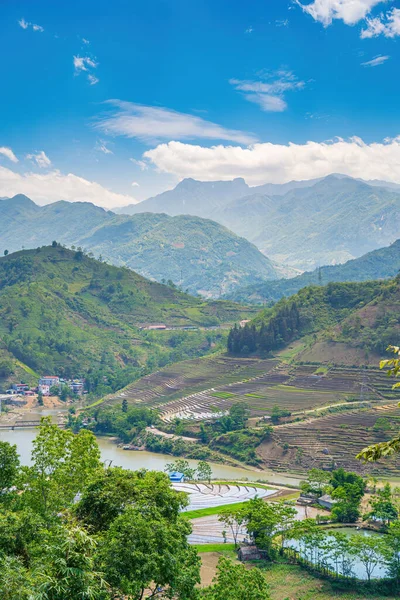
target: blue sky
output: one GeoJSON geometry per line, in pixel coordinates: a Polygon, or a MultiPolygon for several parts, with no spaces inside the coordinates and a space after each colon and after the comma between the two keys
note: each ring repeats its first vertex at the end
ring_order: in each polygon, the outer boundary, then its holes
{"type": "Polygon", "coordinates": [[[206,180],[245,177],[249,184],[304,179],[337,171],[367,178],[400,180],[400,114],[399,109],[400,3],[388,0],[304,0],[304,6],[288,0],[190,0],[112,0],[82,0],[63,3],[46,0],[3,2],[0,7],[1,80],[0,197],[22,191],[40,203],[62,199],[90,200],[110,208],[148,197],[173,186],[185,176],[206,180]]]}

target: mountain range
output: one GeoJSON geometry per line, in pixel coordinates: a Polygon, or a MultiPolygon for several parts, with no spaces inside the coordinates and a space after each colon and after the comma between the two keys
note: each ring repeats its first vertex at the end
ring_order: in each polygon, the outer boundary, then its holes
{"type": "Polygon", "coordinates": [[[59,201],[41,208],[25,196],[19,195],[12,198],[0,200],[1,239],[4,250],[14,251],[22,248],[32,248],[51,243],[54,239],[69,246],[83,247],[113,264],[120,266],[127,266],[146,277],[159,281],[171,281],[192,293],[199,293],[206,297],[217,297],[239,286],[277,277],[277,273],[270,260],[252,244],[214,221],[192,216],[181,216],[171,217],[164,214],[147,213],[130,216],[118,215],[89,203],[59,201]]]}
{"type": "Polygon", "coordinates": [[[324,178],[278,185],[269,184],[250,188],[242,178],[224,182],[203,182],[187,179],[179,183],[174,190],[168,191],[135,205],[131,205],[119,210],[137,214],[144,211],[161,212],[172,215],[185,213],[213,219],[252,242],[265,254],[277,263],[283,263],[300,270],[309,270],[321,265],[341,263],[392,242],[400,236],[400,185],[377,181],[368,182],[341,175],[331,175],[324,178]]]}
{"type": "Polygon", "coordinates": [[[390,278],[396,276],[400,271],[400,238],[389,246],[372,251],[356,259],[350,260],[343,264],[331,266],[323,266],[290,279],[283,279],[251,285],[243,288],[239,288],[226,296],[231,300],[248,303],[269,303],[278,301],[281,297],[288,297],[296,293],[304,287],[311,285],[325,285],[331,282],[358,282],[390,278]]]}

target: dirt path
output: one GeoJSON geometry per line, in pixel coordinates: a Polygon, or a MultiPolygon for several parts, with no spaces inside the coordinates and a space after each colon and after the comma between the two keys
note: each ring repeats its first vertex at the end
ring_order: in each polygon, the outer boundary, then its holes
{"type": "Polygon", "coordinates": [[[198,441],[197,439],[185,436],[164,432],[156,428],[148,427],[146,427],[146,431],[155,435],[166,438],[175,439],[180,439],[184,441],[195,443],[199,442],[198,441]]]}

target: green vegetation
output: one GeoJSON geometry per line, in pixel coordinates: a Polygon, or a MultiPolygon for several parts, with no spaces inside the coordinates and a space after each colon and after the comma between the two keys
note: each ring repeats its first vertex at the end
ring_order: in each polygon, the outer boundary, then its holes
{"type": "Polygon", "coordinates": [[[235,545],[230,543],[224,544],[205,544],[201,545],[201,544],[194,545],[198,553],[219,552],[228,554],[232,554],[232,558],[236,555],[232,553],[235,551],[235,545]]]}
{"type": "Polygon", "coordinates": [[[82,247],[114,265],[128,267],[144,276],[160,282],[169,282],[172,288],[178,286],[195,294],[200,293],[208,297],[218,298],[221,294],[232,290],[238,285],[245,285],[259,281],[276,278],[276,272],[270,260],[246,239],[240,237],[214,221],[182,214],[172,218],[166,214],[142,214],[133,216],[117,215],[88,203],[56,202],[41,208],[24,196],[19,196],[1,201],[2,228],[2,243],[11,251],[19,250],[21,238],[31,248],[44,244],[49,244],[55,239],[69,246],[82,247]],[[28,241],[26,231],[30,232],[28,241]]]}
{"type": "Polygon", "coordinates": [[[230,353],[247,355],[255,352],[268,353],[283,348],[293,341],[303,337],[313,335],[316,342],[317,335],[322,335],[324,340],[343,342],[353,347],[360,347],[367,351],[380,353],[384,351],[389,341],[398,331],[399,282],[395,279],[387,282],[382,281],[359,283],[331,283],[322,287],[308,287],[301,290],[289,299],[282,299],[275,306],[263,310],[248,324],[241,328],[235,327],[230,331],[228,339],[228,349],[230,353]]]}
{"type": "Polygon", "coordinates": [[[400,270],[400,240],[396,240],[391,246],[372,251],[358,258],[354,259],[342,264],[331,266],[321,266],[311,272],[306,272],[296,277],[289,279],[281,279],[277,281],[267,281],[240,288],[227,295],[228,299],[246,303],[257,303],[276,302],[282,298],[294,295],[305,286],[326,285],[331,282],[358,282],[390,278],[396,276],[400,270]]]}
{"type": "Polygon", "coordinates": [[[216,350],[225,337],[223,331],[168,331],[155,334],[138,329],[141,324],[164,322],[172,326],[214,326],[240,317],[246,311],[231,303],[217,302],[207,303],[171,288],[147,280],[128,269],[112,267],[86,256],[81,251],[73,252],[59,246],[53,246],[11,254],[0,259],[0,355],[2,370],[0,381],[9,382],[11,374],[22,377],[20,364],[27,365],[23,379],[32,380],[32,370],[39,373],[49,372],[66,377],[85,377],[89,392],[102,395],[120,388],[142,375],[167,364],[216,350]]]}

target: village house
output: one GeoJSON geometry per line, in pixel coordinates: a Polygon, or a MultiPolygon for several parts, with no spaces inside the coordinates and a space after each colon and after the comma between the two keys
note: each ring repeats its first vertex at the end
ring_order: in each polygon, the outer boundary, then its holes
{"type": "Polygon", "coordinates": [[[13,389],[16,394],[21,394],[26,391],[29,390],[29,385],[24,383],[16,383],[12,385],[12,391],[13,389]]]}
{"type": "Polygon", "coordinates": [[[336,499],[335,501],[330,495],[326,494],[325,494],[318,499],[318,503],[324,508],[331,510],[336,503],[336,499]]]}
{"type": "Polygon", "coordinates": [[[50,394],[50,388],[54,386],[59,386],[60,384],[60,378],[56,376],[45,376],[40,378],[38,386],[38,391],[42,393],[42,395],[46,395],[46,396],[50,394]]]}

